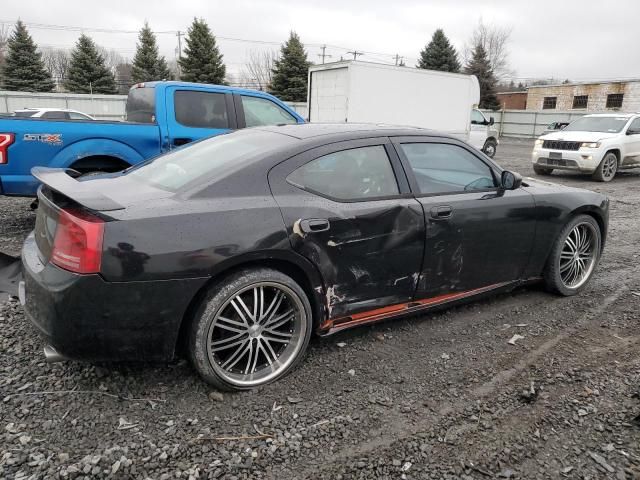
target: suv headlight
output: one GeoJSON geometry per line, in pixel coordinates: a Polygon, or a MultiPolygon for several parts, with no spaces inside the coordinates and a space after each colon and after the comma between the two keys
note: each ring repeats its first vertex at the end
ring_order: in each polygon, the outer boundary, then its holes
{"type": "Polygon", "coordinates": [[[581,148],[599,148],[601,144],[600,142],[585,142],[581,143],[581,148]]]}
{"type": "Polygon", "coordinates": [[[540,147],[542,146],[544,141],[540,138],[539,138],[535,141],[534,146],[535,148],[540,147]]]}

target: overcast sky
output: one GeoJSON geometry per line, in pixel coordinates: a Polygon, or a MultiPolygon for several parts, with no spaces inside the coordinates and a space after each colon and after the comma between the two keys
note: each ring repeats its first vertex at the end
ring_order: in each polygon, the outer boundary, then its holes
{"type": "Polygon", "coordinates": [[[102,46],[116,50],[125,57],[132,59],[137,38],[135,34],[98,32],[93,29],[138,30],[146,19],[158,33],[161,53],[169,59],[175,58],[177,39],[173,31],[186,31],[194,16],[204,17],[216,36],[229,71],[238,72],[250,50],[277,49],[277,44],[286,39],[290,30],[295,30],[306,45],[310,60],[317,62],[321,44],[343,47],[326,49],[334,61],[351,49],[367,52],[361,60],[393,62],[392,56],[397,53],[404,56],[408,65],[414,65],[420,50],[428,41],[436,28],[442,28],[458,50],[462,48],[480,18],[485,22],[512,28],[510,47],[510,64],[517,78],[554,77],[558,79],[584,80],[623,77],[640,77],[640,2],[636,0],[619,0],[615,2],[600,0],[451,0],[447,1],[411,0],[320,0],[316,1],[294,0],[152,0],[60,0],[46,3],[41,0],[3,1],[0,21],[13,23],[18,17],[27,23],[34,38],[41,45],[72,48],[79,31],[38,27],[32,24],[42,24],[81,27],[102,46]],[[239,41],[231,38],[275,43],[255,43],[239,41]]]}

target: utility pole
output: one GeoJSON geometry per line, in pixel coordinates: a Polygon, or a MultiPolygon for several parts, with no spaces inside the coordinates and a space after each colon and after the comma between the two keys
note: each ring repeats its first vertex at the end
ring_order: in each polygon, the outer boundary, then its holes
{"type": "Polygon", "coordinates": [[[356,50],[352,51],[346,52],[353,55],[353,60],[356,60],[358,56],[364,55],[364,53],[363,52],[359,52],[356,50]]]}
{"type": "Polygon", "coordinates": [[[177,55],[177,69],[178,77],[182,76],[181,75],[181,69],[179,61],[181,58],[181,54],[182,50],[181,45],[181,37],[185,34],[180,31],[177,31],[176,35],[178,40],[177,55]]]}
{"type": "Polygon", "coordinates": [[[324,64],[325,62],[325,57],[329,58],[333,56],[325,53],[326,49],[326,45],[322,45],[320,48],[322,52],[321,54],[317,54],[319,55],[317,56],[321,58],[321,63],[324,64]]]}
{"type": "Polygon", "coordinates": [[[403,66],[403,63],[404,57],[399,56],[399,54],[396,54],[394,58],[395,58],[395,64],[397,67],[400,63],[400,66],[403,66]]]}

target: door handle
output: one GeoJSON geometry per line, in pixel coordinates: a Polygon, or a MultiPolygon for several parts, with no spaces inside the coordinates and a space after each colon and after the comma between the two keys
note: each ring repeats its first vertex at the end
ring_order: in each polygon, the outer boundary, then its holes
{"type": "Polygon", "coordinates": [[[303,232],[308,233],[312,233],[321,232],[329,230],[330,226],[329,220],[325,219],[305,219],[300,221],[300,227],[303,232]]]}
{"type": "Polygon", "coordinates": [[[189,138],[184,138],[178,137],[180,138],[174,138],[172,142],[174,146],[181,146],[189,143],[193,141],[193,139],[189,138]]]}
{"type": "Polygon", "coordinates": [[[430,213],[431,217],[435,219],[443,219],[450,218],[454,209],[448,205],[438,205],[440,206],[435,206],[431,208],[430,213]]]}

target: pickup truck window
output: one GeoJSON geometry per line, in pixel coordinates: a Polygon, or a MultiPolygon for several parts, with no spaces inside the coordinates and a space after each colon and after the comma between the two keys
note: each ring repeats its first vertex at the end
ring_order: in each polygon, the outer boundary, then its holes
{"type": "Polygon", "coordinates": [[[179,90],[174,93],[175,117],[176,121],[181,124],[188,127],[202,128],[221,129],[229,128],[225,99],[225,94],[219,93],[196,91],[179,90]]]}
{"type": "Polygon", "coordinates": [[[138,123],[152,124],[156,122],[155,113],[155,88],[132,88],[128,95],[126,105],[126,121],[138,123]]]}
{"type": "Polygon", "coordinates": [[[247,127],[251,127],[268,125],[289,124],[293,124],[297,123],[296,119],[283,109],[271,101],[266,99],[244,95],[242,97],[242,103],[247,127]]]}
{"type": "Polygon", "coordinates": [[[59,111],[51,111],[47,112],[44,112],[41,116],[41,118],[51,120],[65,120],[69,119],[68,113],[67,112],[59,111]]]}

